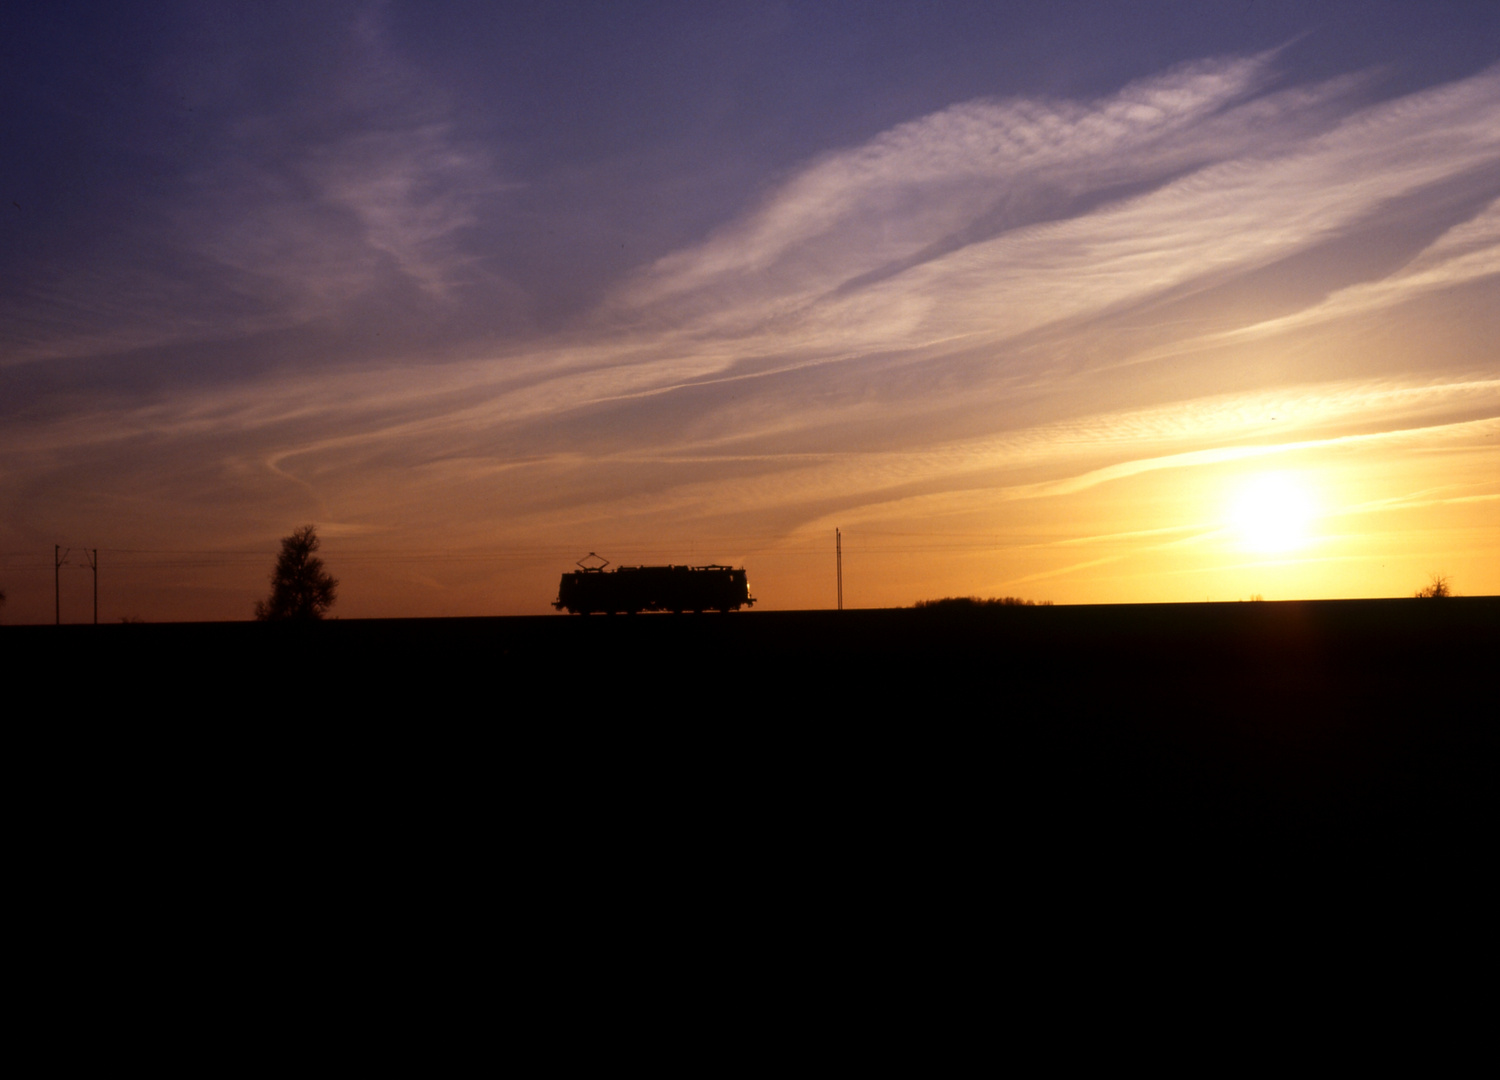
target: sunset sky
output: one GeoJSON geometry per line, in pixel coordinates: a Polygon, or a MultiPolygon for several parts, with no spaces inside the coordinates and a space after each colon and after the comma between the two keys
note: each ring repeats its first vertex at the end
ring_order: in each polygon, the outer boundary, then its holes
{"type": "Polygon", "coordinates": [[[591,551],[620,563],[742,564],[763,609],[833,606],[833,529],[843,530],[846,605],[893,606],[942,595],[1011,595],[1075,603],[1400,596],[1445,573],[1457,594],[1500,594],[1500,4],[1491,2],[789,3],[201,3],[8,5],[0,32],[0,585],[4,623],[53,621],[53,544],[74,550],[61,572],[63,621],[92,617],[83,548],[99,550],[100,621],[251,618],[284,535],[314,522],[346,617],[548,613],[561,573],[591,551]]]}

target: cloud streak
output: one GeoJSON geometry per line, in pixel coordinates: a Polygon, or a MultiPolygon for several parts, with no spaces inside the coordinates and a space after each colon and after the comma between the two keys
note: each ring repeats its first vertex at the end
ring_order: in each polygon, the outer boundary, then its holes
{"type": "Polygon", "coordinates": [[[186,342],[234,339],[391,308],[392,296],[402,296],[403,319],[427,302],[450,312],[463,288],[480,286],[493,301],[508,288],[466,244],[482,213],[519,185],[503,175],[490,151],[455,130],[448,104],[390,45],[378,18],[365,17],[345,33],[344,61],[290,105],[229,117],[206,138],[211,149],[182,173],[169,199],[155,192],[139,194],[128,218],[97,243],[86,268],[47,262],[32,267],[28,288],[3,298],[0,365],[116,354],[186,342]]]}

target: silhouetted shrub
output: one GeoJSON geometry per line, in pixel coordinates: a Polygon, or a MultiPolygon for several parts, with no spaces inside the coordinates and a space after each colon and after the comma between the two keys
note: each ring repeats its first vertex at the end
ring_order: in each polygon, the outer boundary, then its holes
{"type": "Polygon", "coordinates": [[[917,601],[914,607],[922,609],[963,610],[1004,607],[1035,606],[1052,606],[1052,601],[1037,602],[1016,597],[996,597],[984,598],[969,596],[971,597],[946,597],[937,599],[917,601]]]}
{"type": "Polygon", "coordinates": [[[320,546],[313,524],[295,530],[292,535],[282,540],[282,548],[271,577],[272,591],[269,600],[256,603],[255,616],[260,621],[317,620],[336,602],[337,580],[324,572],[323,561],[314,554],[320,546]]]}
{"type": "Polygon", "coordinates": [[[1429,585],[1417,591],[1414,596],[1421,598],[1444,598],[1452,595],[1449,583],[1446,575],[1432,574],[1429,585]]]}

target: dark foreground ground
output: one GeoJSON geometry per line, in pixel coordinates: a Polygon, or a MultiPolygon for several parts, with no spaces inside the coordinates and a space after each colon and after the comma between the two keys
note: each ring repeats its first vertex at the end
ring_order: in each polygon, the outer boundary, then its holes
{"type": "Polygon", "coordinates": [[[6,723],[12,768],[46,797],[31,813],[90,822],[106,837],[117,821],[147,822],[196,843],[285,843],[314,860],[370,844],[402,846],[480,865],[535,857],[599,871],[714,856],[741,867],[790,859],[819,874],[850,860],[879,863],[893,854],[982,870],[1024,856],[1078,860],[1102,853],[1369,853],[1442,850],[1462,859],[1493,850],[1500,754],[1495,714],[1500,598],[1028,608],[950,612],[911,610],[371,621],[347,620],[302,627],[249,624],[0,627],[10,701],[6,723]]]}

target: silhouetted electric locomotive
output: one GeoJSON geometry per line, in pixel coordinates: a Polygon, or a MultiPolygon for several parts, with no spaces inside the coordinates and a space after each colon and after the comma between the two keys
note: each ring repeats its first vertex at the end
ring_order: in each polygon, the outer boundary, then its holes
{"type": "Polygon", "coordinates": [[[752,604],[745,569],[718,565],[696,566],[622,566],[605,573],[606,562],[597,568],[580,565],[580,571],[563,573],[554,607],[578,614],[653,611],[674,612],[716,610],[725,612],[752,604]]]}

